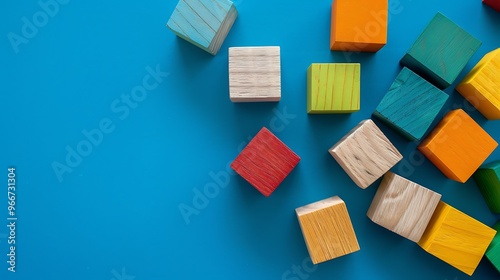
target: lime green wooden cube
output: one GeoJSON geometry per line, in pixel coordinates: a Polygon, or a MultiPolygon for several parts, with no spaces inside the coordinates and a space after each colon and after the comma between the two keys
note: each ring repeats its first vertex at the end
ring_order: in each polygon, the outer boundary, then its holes
{"type": "Polygon", "coordinates": [[[307,69],[307,112],[310,114],[321,114],[350,113],[355,112],[360,110],[360,63],[314,63],[307,69]]]}

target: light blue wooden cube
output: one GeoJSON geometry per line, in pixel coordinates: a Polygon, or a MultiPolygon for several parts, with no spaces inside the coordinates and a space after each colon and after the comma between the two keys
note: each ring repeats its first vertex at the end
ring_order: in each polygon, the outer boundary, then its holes
{"type": "Polygon", "coordinates": [[[398,75],[388,91],[376,109],[373,115],[381,120],[409,140],[420,140],[428,129],[447,100],[449,96],[445,93],[413,72],[405,66],[398,75]]]}
{"type": "Polygon", "coordinates": [[[177,5],[166,26],[173,31],[178,36],[208,52],[213,55],[217,53],[233,24],[237,16],[237,11],[233,3],[228,0],[180,0],[177,5]]]}

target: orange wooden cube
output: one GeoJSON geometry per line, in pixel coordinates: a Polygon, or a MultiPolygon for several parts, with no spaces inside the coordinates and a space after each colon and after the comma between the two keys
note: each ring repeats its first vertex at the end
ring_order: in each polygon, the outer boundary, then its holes
{"type": "Polygon", "coordinates": [[[388,12],[388,0],[335,0],[332,4],[331,27],[331,38],[330,49],[337,51],[374,52],[378,51],[386,44],[387,40],[388,12]]]}
{"type": "Polygon", "coordinates": [[[496,141],[484,130],[465,112],[461,109],[450,111],[429,135],[421,144],[418,148],[429,160],[449,178],[462,183],[466,182],[495,149],[498,145],[496,141]]]}

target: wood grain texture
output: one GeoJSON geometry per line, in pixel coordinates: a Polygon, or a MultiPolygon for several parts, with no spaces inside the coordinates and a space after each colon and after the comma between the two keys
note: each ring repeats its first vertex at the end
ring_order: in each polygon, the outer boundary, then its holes
{"type": "Polygon", "coordinates": [[[437,115],[444,105],[449,96],[416,74],[405,66],[398,75],[386,94],[375,110],[373,115],[381,120],[400,134],[409,140],[413,141],[420,140],[431,125],[437,115]]]}
{"type": "Polygon", "coordinates": [[[483,0],[482,2],[497,11],[500,12],[500,0],[483,0]]]}
{"type": "Polygon", "coordinates": [[[381,49],[387,42],[388,10],[388,0],[360,0],[356,1],[348,0],[334,0],[332,4],[331,21],[330,49],[336,51],[375,52],[381,49]]]}
{"type": "Polygon", "coordinates": [[[300,157],[291,150],[264,126],[259,132],[249,143],[231,164],[233,169],[260,192],[265,196],[269,196],[279,185],[300,161],[300,157]]]}
{"type": "Polygon", "coordinates": [[[356,185],[364,189],[381,177],[403,158],[400,153],[372,120],[365,120],[361,122],[331,148],[329,152],[346,172],[356,185]]]}
{"type": "Polygon", "coordinates": [[[273,47],[233,47],[229,48],[229,84],[230,98],[232,102],[276,102],[280,100],[281,96],[281,74],[280,51],[280,47],[275,46],[273,47]]]}
{"type": "Polygon", "coordinates": [[[493,240],[488,247],[485,254],[486,258],[491,262],[496,269],[500,272],[500,222],[497,222],[493,227],[493,229],[497,231],[497,232],[493,240]]]}
{"type": "Polygon", "coordinates": [[[308,69],[307,74],[307,112],[319,114],[334,113],[352,113],[360,110],[360,63],[312,63],[308,69]]]}
{"type": "Polygon", "coordinates": [[[474,272],[496,233],[496,231],[462,212],[445,203],[440,201],[431,219],[427,228],[418,244],[427,252],[455,267],[470,276],[474,272]]]}
{"type": "Polygon", "coordinates": [[[317,264],[323,262],[348,254],[358,251],[360,248],[346,206],[343,200],[337,196],[335,196],[295,209],[303,235],[313,264],[317,264]]]}
{"type": "Polygon", "coordinates": [[[495,149],[498,145],[496,141],[484,130],[466,113],[461,109],[450,111],[420,145],[418,149],[447,177],[458,182],[465,183],[488,157],[495,149]]]}
{"type": "Polygon", "coordinates": [[[217,54],[221,46],[233,24],[236,18],[238,13],[233,3],[228,0],[180,0],[167,23],[167,27],[173,31],[178,36],[208,52],[213,55],[217,54]]]}
{"type": "Polygon", "coordinates": [[[473,177],[483,196],[490,210],[495,213],[500,213],[500,161],[496,161],[491,163],[483,165],[474,173],[473,177]]]}
{"type": "Polygon", "coordinates": [[[468,33],[441,13],[437,13],[401,60],[401,64],[407,67],[439,88],[442,89],[449,87],[455,80],[482,43],[477,39],[468,33]]]}
{"type": "Polygon", "coordinates": [[[485,55],[471,71],[461,82],[455,89],[482,113],[488,120],[496,120],[500,119],[500,48],[485,55]]]}
{"type": "Polygon", "coordinates": [[[391,172],[387,172],[384,176],[367,213],[367,215],[373,222],[406,238],[414,242],[418,242],[423,234],[441,198],[441,195],[418,184],[404,178],[391,172]]]}

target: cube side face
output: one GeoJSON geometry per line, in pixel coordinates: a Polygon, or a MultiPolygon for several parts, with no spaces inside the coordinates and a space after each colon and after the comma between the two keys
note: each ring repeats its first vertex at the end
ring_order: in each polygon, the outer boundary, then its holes
{"type": "Polygon", "coordinates": [[[409,55],[425,67],[411,67],[419,65],[406,64],[407,59],[402,60],[402,64],[406,66],[425,78],[431,78],[433,83],[440,88],[445,88],[452,84],[466,65],[470,59],[479,48],[482,43],[439,12],[430,22],[407,53],[409,55]]]}
{"type": "Polygon", "coordinates": [[[338,51],[352,51],[375,52],[381,49],[387,42],[388,10],[388,0],[375,0],[371,1],[367,0],[356,1],[342,0],[334,0],[332,5],[330,49],[338,51]]]}
{"type": "Polygon", "coordinates": [[[414,242],[418,242],[423,234],[440,200],[441,195],[393,173],[388,172],[384,177],[368,211],[367,215],[371,220],[379,225],[400,235],[414,242]]]}
{"type": "Polygon", "coordinates": [[[420,140],[428,129],[443,106],[448,99],[448,95],[437,88],[416,74],[405,66],[398,75],[387,93],[377,107],[374,115],[389,125],[403,136],[410,140],[420,140]]]}
{"type": "Polygon", "coordinates": [[[223,20],[219,29],[209,46],[209,52],[215,56],[218,52],[234,23],[238,15],[238,13],[235,6],[231,2],[231,7],[226,16],[223,20]]]}
{"type": "Polygon", "coordinates": [[[435,129],[422,143],[418,149],[430,160],[449,178],[463,183],[467,181],[495,149],[498,145],[496,141],[485,131],[468,115],[462,109],[457,109],[447,114],[445,117],[435,129]]]}
{"type": "Polygon", "coordinates": [[[296,211],[299,222],[312,262],[316,264],[358,251],[360,249],[345,203],[340,200],[342,202],[326,206],[321,206],[321,201],[311,204],[305,207],[317,208],[313,211],[309,210],[305,214],[301,214],[300,207],[296,211]]]}
{"type": "Polygon", "coordinates": [[[314,63],[308,69],[307,77],[308,82],[307,87],[307,103],[308,113],[315,114],[348,113],[359,111],[360,107],[360,63],[314,63]]]}
{"type": "Polygon", "coordinates": [[[500,161],[494,162],[496,166],[490,167],[483,166],[475,172],[473,177],[486,203],[491,211],[495,213],[500,213],[500,161]]]}
{"type": "Polygon", "coordinates": [[[276,102],[280,101],[281,95],[281,74],[280,47],[233,47],[229,49],[229,75],[230,99],[234,102],[276,102]]]}
{"type": "Polygon", "coordinates": [[[419,245],[429,253],[467,274],[472,275],[494,237],[496,233],[496,231],[471,217],[448,205],[441,201],[440,204],[446,204],[440,208],[446,208],[446,211],[442,212],[435,211],[434,215],[446,215],[437,219],[433,218],[432,222],[438,220],[441,225],[432,227],[433,232],[427,229],[419,245]]]}
{"type": "Polygon", "coordinates": [[[330,153],[349,176],[360,188],[366,188],[387,172],[398,162],[403,158],[399,152],[372,120],[367,120],[362,122],[352,130],[343,138],[329,150],[330,153]]]}
{"type": "Polygon", "coordinates": [[[250,142],[231,164],[231,167],[241,176],[265,196],[269,196],[295,167],[301,159],[266,128],[263,128],[250,142]]]}
{"type": "Polygon", "coordinates": [[[486,251],[485,255],[487,259],[491,262],[496,269],[500,272],[500,222],[497,222],[493,227],[493,229],[497,231],[497,232],[491,243],[486,251]]]}

